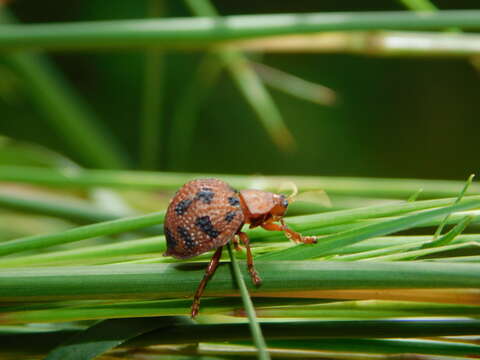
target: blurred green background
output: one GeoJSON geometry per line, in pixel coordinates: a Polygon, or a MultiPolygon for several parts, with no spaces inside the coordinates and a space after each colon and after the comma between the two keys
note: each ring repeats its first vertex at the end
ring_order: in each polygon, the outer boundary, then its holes
{"type": "MultiPolygon", "coordinates": [[[[431,57],[392,57],[386,58],[336,54],[264,54],[260,60],[268,65],[335,90],[339,100],[335,106],[329,107],[317,105],[274,90],[270,91],[297,143],[295,152],[281,152],[273,143],[227,72],[223,71],[219,79],[205,96],[198,113],[194,140],[186,164],[180,164],[167,160],[169,152],[175,151],[175,141],[170,135],[173,114],[186,87],[193,76],[202,55],[200,51],[167,51],[165,61],[164,96],[161,114],[161,132],[160,157],[155,169],[175,171],[270,174],[295,174],[465,179],[471,172],[478,172],[478,154],[480,74],[465,58],[431,57]]],[[[111,133],[126,150],[131,169],[140,168],[140,116],[142,100],[145,54],[142,50],[84,50],[71,52],[49,52],[50,57],[111,133]]],[[[0,70],[0,133],[9,137],[42,145],[59,152],[84,165],[81,160],[50,127],[24,90],[23,83],[9,67],[1,65],[0,70]]],[[[147,17],[146,2],[129,0],[51,1],[16,0],[9,4],[10,9],[23,23],[56,22],[137,18],[147,17]]],[[[405,10],[397,1],[325,1],[305,0],[292,2],[262,1],[214,2],[221,14],[391,10],[405,10]]],[[[440,9],[465,9],[478,7],[478,1],[435,1],[440,9]]],[[[166,16],[192,16],[182,2],[165,1],[166,16]]]]}

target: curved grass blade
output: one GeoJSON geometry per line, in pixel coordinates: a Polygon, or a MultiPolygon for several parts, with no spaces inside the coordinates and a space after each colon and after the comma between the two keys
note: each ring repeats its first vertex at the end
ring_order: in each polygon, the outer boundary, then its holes
{"type": "Polygon", "coordinates": [[[7,241],[0,244],[0,255],[5,255],[34,249],[43,248],[55,245],[68,243],[84,239],[92,238],[98,236],[118,233],[137,229],[163,223],[165,212],[162,211],[145,215],[123,219],[109,221],[70,229],[63,232],[52,234],[31,236],[23,238],[7,241]]]}
{"type": "Polygon", "coordinates": [[[230,243],[228,245],[228,249],[232,265],[234,277],[239,288],[242,299],[249,321],[249,325],[253,340],[258,350],[258,359],[263,360],[269,360],[270,356],[268,350],[265,340],[263,336],[261,328],[257,320],[254,307],[247,288],[242,274],[240,270],[239,265],[232,251],[232,247],[230,243]]]}
{"type": "Polygon", "coordinates": [[[173,318],[151,317],[153,318],[142,318],[114,319],[101,321],[85,330],[80,332],[61,345],[57,347],[48,354],[45,360],[62,360],[66,359],[73,360],[90,360],[105,352],[122,344],[129,340],[156,329],[171,326],[177,320],[173,318]]]}
{"type": "Polygon", "coordinates": [[[218,20],[201,18],[174,18],[158,20],[147,19],[135,20],[120,20],[20,25],[0,25],[0,46],[1,50],[26,49],[64,49],[109,48],[159,46],[177,48],[203,48],[233,40],[253,38],[263,36],[282,35],[302,33],[315,33],[326,31],[410,29],[421,30],[441,29],[447,27],[476,28],[480,27],[480,10],[451,10],[420,14],[404,11],[380,12],[343,12],[296,14],[271,14],[224,16],[218,20]]]}
{"type": "MultiPolygon", "coordinates": [[[[35,104],[44,114],[44,118],[58,135],[77,155],[85,164],[95,167],[110,168],[119,168],[126,167],[125,154],[118,144],[107,130],[101,127],[101,123],[57,69],[43,55],[17,52],[3,54],[1,55],[23,80],[26,90],[35,104]]],[[[13,19],[5,9],[0,9],[0,23],[11,22],[13,19]]],[[[10,25],[15,27],[20,25],[10,25]]]]}
{"type": "MultiPolygon", "coordinates": [[[[461,201],[472,182],[475,175],[471,174],[469,178],[467,180],[463,188],[459,194],[455,202],[455,204],[459,203],[461,201]]],[[[432,241],[435,242],[440,235],[441,235],[443,228],[446,224],[450,216],[450,214],[448,214],[443,220],[435,232],[434,236],[432,241]]]]}
{"type": "MultiPolygon", "coordinates": [[[[251,188],[276,191],[286,181],[294,182],[300,191],[317,190],[324,190],[330,195],[341,195],[372,196],[398,198],[404,199],[417,191],[419,187],[423,188],[422,196],[426,198],[458,196],[458,188],[464,185],[464,181],[412,179],[399,179],[309,176],[250,176],[226,174],[154,172],[139,171],[91,170],[83,169],[69,173],[56,169],[48,169],[37,167],[0,165],[0,181],[5,181],[79,188],[102,187],[175,190],[193,178],[210,177],[217,177],[223,179],[236,188],[251,188]]],[[[480,184],[474,182],[470,188],[470,194],[480,194],[480,184]]]]}
{"type": "MultiPolygon", "coordinates": [[[[0,274],[0,302],[51,301],[78,299],[145,299],[192,296],[204,271],[204,263],[178,263],[176,264],[138,264],[68,267],[23,268],[1,269],[0,274]]],[[[480,264],[475,264],[428,262],[349,262],[287,261],[272,262],[256,262],[256,268],[263,278],[263,285],[258,288],[250,288],[250,296],[292,296],[301,297],[300,293],[319,292],[323,290],[347,289],[351,291],[358,289],[447,289],[468,289],[476,291],[480,286],[480,264]]],[[[205,292],[205,296],[238,296],[238,290],[233,286],[228,266],[221,264],[205,292]]],[[[408,298],[408,291],[403,291],[404,295],[408,298]]]]}
{"type": "MultiPolygon", "coordinates": [[[[275,144],[282,150],[291,150],[294,145],[294,139],[283,120],[282,116],[273,99],[259,77],[251,67],[249,62],[240,51],[233,49],[220,49],[215,52],[231,74],[236,84],[246,100],[250,105],[256,114],[261,123],[275,144]]],[[[209,0],[184,0],[187,5],[197,16],[210,17],[218,17],[218,13],[212,4],[209,0]]]]}
{"type": "Polygon", "coordinates": [[[337,248],[343,247],[372,237],[385,235],[407,229],[413,226],[452,212],[476,208],[480,206],[480,200],[476,199],[469,199],[461,202],[455,205],[447,206],[439,209],[429,210],[416,214],[401,217],[373,224],[331,235],[324,237],[321,241],[316,244],[311,246],[299,245],[272,253],[259,256],[258,259],[269,260],[301,260],[334,254],[337,248]]]}
{"type": "MultiPolygon", "coordinates": [[[[161,136],[163,123],[161,110],[162,106],[165,74],[164,57],[161,51],[155,48],[147,49],[145,54],[144,75],[144,87],[140,145],[141,161],[142,168],[149,169],[155,169],[160,157],[160,145],[162,141],[161,136]]],[[[165,11],[166,0],[150,0],[147,2],[149,17],[160,17],[165,11]]]]}

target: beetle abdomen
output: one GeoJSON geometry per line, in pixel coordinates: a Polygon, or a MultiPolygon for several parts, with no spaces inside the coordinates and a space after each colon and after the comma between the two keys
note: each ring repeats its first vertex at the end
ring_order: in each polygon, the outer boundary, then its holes
{"type": "Polygon", "coordinates": [[[164,226],[167,248],[165,255],[180,258],[187,258],[195,256],[224,245],[233,237],[244,223],[244,216],[240,204],[239,193],[223,181],[216,179],[198,179],[189,182],[182,187],[172,199],[167,210],[164,226]]]}

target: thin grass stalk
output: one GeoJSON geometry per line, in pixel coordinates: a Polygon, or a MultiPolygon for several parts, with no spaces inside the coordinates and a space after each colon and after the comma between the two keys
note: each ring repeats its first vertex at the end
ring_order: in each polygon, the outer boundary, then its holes
{"type": "MultiPolygon", "coordinates": [[[[472,182],[475,175],[471,174],[467,180],[463,188],[460,192],[455,202],[456,203],[458,203],[462,199],[472,182]]],[[[443,229],[443,228],[447,222],[450,216],[450,214],[448,214],[443,220],[436,230],[432,240],[434,243],[441,234],[443,229]]]]}
{"type": "Polygon", "coordinates": [[[175,108],[172,118],[168,147],[168,168],[175,168],[186,169],[189,156],[191,152],[199,110],[203,102],[221,73],[222,67],[216,56],[208,52],[200,62],[193,77],[186,86],[175,108]]]}
{"type": "Polygon", "coordinates": [[[432,13],[390,12],[366,12],[248,15],[225,16],[218,20],[201,18],[196,19],[176,18],[157,20],[148,19],[83,22],[56,24],[0,25],[0,49],[5,50],[36,48],[47,49],[75,49],[158,46],[202,48],[227,41],[265,36],[320,32],[326,31],[367,30],[422,30],[441,29],[449,27],[459,27],[467,29],[480,27],[480,10],[449,10],[432,13]]]}
{"type": "Polygon", "coordinates": [[[242,275],[240,269],[239,265],[232,251],[232,247],[230,243],[227,245],[231,262],[234,276],[240,292],[247,316],[248,316],[250,329],[254,343],[258,351],[258,359],[263,360],[269,360],[270,358],[269,352],[259,324],[256,315],[255,310],[246,285],[242,275]]]}
{"type": "MultiPolygon", "coordinates": [[[[52,130],[56,132],[59,138],[63,140],[83,163],[93,167],[110,168],[121,168],[126,167],[126,155],[108,131],[101,126],[101,121],[97,119],[92,111],[71,86],[63,76],[50,62],[45,56],[37,53],[14,52],[3,54],[2,57],[23,80],[25,90],[38,108],[43,112],[45,121],[49,123],[52,130]]],[[[6,9],[0,7],[0,23],[8,23],[13,21],[13,17],[7,13],[6,9]]],[[[6,25],[7,26],[23,26],[15,24],[6,25]]]]}
{"type": "MultiPolygon", "coordinates": [[[[155,48],[147,49],[145,54],[144,83],[144,89],[142,119],[140,147],[141,159],[141,167],[145,169],[154,169],[158,166],[158,162],[161,155],[160,150],[162,139],[161,133],[163,129],[163,122],[161,118],[163,99],[164,77],[164,57],[161,51],[155,48]]],[[[160,17],[165,11],[165,4],[164,0],[149,0],[147,4],[149,17],[160,17]]]]}
{"type": "MultiPolygon", "coordinates": [[[[308,176],[252,176],[225,174],[199,173],[152,172],[138,171],[98,170],[88,170],[84,169],[67,173],[59,170],[36,167],[0,165],[0,181],[4,181],[67,187],[87,188],[92,187],[105,187],[147,189],[153,190],[158,189],[175,190],[191,179],[205,177],[217,177],[226,181],[236,188],[252,188],[278,191],[279,187],[287,181],[294,182],[300,191],[317,190],[321,189],[330,194],[337,195],[378,196],[383,198],[388,197],[406,199],[420,188],[424,189],[422,196],[426,198],[457,196],[459,191],[464,185],[464,181],[440,180],[369,178],[308,176]]],[[[474,182],[469,190],[468,194],[480,194],[480,184],[474,182]]]]}
{"type": "MultiPolygon", "coordinates": [[[[0,302],[44,301],[75,299],[120,299],[130,298],[143,299],[191,296],[196,288],[204,270],[204,263],[183,263],[179,264],[138,264],[66,267],[22,268],[3,269],[0,273],[0,302]]],[[[475,290],[480,287],[480,264],[421,262],[346,262],[293,261],[267,262],[256,261],[256,267],[264,281],[260,288],[250,288],[251,296],[288,296],[303,297],[302,292],[311,297],[318,297],[314,293],[324,290],[399,289],[464,289],[475,290]]],[[[233,286],[227,266],[221,264],[205,292],[205,296],[238,296],[238,290],[233,286]]],[[[408,299],[409,291],[403,291],[404,300],[408,299]]],[[[474,292],[474,297],[479,295],[474,292]]]]}
{"type": "MultiPolygon", "coordinates": [[[[236,84],[246,100],[250,105],[256,114],[259,120],[275,144],[282,150],[290,150],[294,144],[294,140],[283,119],[281,114],[272,98],[261,80],[252,68],[244,55],[239,51],[232,49],[224,49],[215,52],[231,74],[236,84]]],[[[209,0],[185,0],[185,2],[192,12],[198,16],[202,16],[214,18],[220,16],[215,8],[209,0]]]]}

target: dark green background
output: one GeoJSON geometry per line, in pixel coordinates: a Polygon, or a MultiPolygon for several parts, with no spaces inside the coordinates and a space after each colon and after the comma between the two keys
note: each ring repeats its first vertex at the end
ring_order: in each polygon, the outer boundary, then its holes
{"type": "MultiPolygon", "coordinates": [[[[340,100],[337,106],[328,109],[275,91],[271,92],[298,144],[296,152],[283,155],[272,143],[228,75],[224,72],[200,109],[195,141],[187,167],[179,168],[162,160],[158,165],[158,169],[180,171],[244,173],[264,173],[441,178],[464,179],[478,168],[480,74],[463,58],[375,58],[348,55],[300,54],[267,54],[262,58],[265,63],[314,82],[326,85],[336,90],[340,100]]],[[[52,58],[113,134],[129,151],[133,169],[138,165],[143,56],[142,51],[53,53],[52,58]]],[[[82,20],[136,18],[145,16],[145,2],[132,0],[46,1],[16,0],[11,5],[11,9],[23,22],[78,21],[82,20]]],[[[13,138],[43,144],[76,159],[23,94],[21,84],[12,83],[13,95],[6,100],[0,96],[0,132],[13,138]]],[[[312,1],[216,1],[221,14],[339,11],[402,10],[396,1],[312,1]]],[[[200,58],[200,53],[172,53],[167,54],[166,89],[163,136],[168,136],[173,111],[200,58]]],[[[474,8],[476,1],[436,1],[439,8],[474,8]]],[[[190,16],[182,2],[167,1],[169,16],[190,16]]],[[[163,155],[169,150],[162,146],[163,155]]]]}

